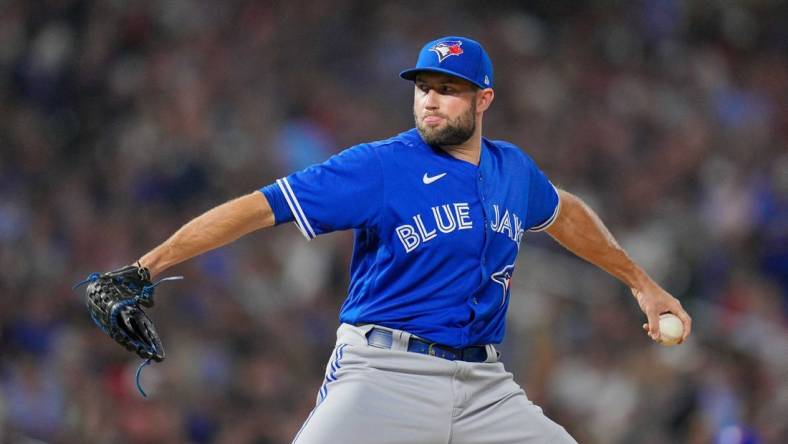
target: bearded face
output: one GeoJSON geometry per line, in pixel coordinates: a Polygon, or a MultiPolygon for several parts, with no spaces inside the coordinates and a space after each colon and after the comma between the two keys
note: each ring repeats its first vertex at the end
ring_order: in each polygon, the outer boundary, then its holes
{"type": "Polygon", "coordinates": [[[469,109],[454,118],[452,118],[438,111],[434,112],[424,111],[420,114],[414,111],[414,117],[416,126],[424,142],[430,145],[441,146],[452,146],[461,144],[467,141],[474,134],[476,127],[476,105],[475,100],[471,100],[469,109]],[[425,118],[430,116],[437,116],[442,118],[442,122],[437,125],[431,125],[425,122],[425,118]]]}

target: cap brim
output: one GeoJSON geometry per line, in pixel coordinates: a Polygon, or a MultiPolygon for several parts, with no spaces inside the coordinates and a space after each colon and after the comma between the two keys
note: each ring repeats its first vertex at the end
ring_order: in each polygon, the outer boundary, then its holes
{"type": "Polygon", "coordinates": [[[490,88],[467,77],[459,74],[453,71],[441,68],[414,68],[402,71],[399,75],[404,79],[414,81],[418,73],[423,72],[432,72],[441,73],[462,79],[467,81],[482,89],[490,88]]]}

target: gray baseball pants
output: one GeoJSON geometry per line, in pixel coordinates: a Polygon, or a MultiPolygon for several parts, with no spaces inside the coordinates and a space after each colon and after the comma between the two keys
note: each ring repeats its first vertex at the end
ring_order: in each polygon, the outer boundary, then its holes
{"type": "Polygon", "coordinates": [[[393,337],[391,349],[383,349],[368,345],[366,335],[373,326],[368,325],[357,327],[342,323],[337,332],[337,343],[327,367],[324,382],[319,391],[315,407],[294,439],[293,444],[546,444],[578,444],[564,429],[545,416],[540,408],[528,400],[523,390],[498,360],[494,347],[488,346],[488,362],[478,363],[454,361],[406,351],[410,333],[392,329],[393,337]]]}

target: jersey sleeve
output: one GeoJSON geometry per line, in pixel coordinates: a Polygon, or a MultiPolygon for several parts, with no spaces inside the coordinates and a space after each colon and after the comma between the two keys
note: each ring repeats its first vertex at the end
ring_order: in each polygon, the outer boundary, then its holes
{"type": "Polygon", "coordinates": [[[529,178],[528,209],[525,223],[529,231],[541,231],[549,227],[555,220],[558,214],[560,206],[560,199],[557,190],[535,163],[528,158],[530,171],[529,178]]]}
{"type": "Polygon", "coordinates": [[[306,238],[310,240],[321,234],[343,229],[369,227],[374,224],[382,203],[382,166],[373,146],[367,145],[357,145],[329,158],[326,162],[312,166],[282,178],[260,190],[266,197],[274,213],[276,224],[292,221],[306,238]]]}

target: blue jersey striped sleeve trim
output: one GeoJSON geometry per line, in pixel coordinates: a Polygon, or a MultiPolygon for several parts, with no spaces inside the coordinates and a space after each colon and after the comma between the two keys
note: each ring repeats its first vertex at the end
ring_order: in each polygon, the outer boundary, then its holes
{"type": "Polygon", "coordinates": [[[282,192],[294,217],[296,225],[305,237],[309,240],[314,239],[316,235],[298,200],[289,183],[287,178],[277,179],[277,184],[282,192]]]}
{"type": "Polygon", "coordinates": [[[314,230],[305,215],[297,198],[293,192],[286,178],[277,179],[276,183],[268,185],[260,189],[268,201],[269,205],[272,209],[275,219],[275,224],[279,224],[290,221],[293,221],[301,233],[309,240],[316,237],[314,230]]]}
{"type": "Polygon", "coordinates": [[[265,197],[274,214],[275,220],[275,225],[277,225],[294,220],[291,212],[283,194],[277,183],[273,183],[260,188],[259,190],[265,197]]]}
{"type": "Polygon", "coordinates": [[[557,198],[557,202],[554,210],[551,216],[544,222],[538,225],[527,230],[531,232],[536,232],[543,231],[550,227],[555,221],[560,211],[561,203],[560,195],[554,185],[553,186],[551,182],[550,186],[551,185],[556,194],[557,198]]]}

